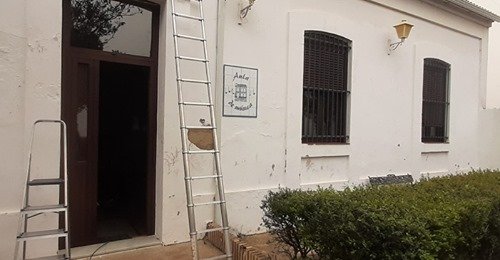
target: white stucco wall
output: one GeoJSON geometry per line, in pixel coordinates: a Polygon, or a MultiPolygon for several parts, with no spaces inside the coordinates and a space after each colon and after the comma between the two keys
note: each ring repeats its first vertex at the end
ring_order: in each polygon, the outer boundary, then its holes
{"type": "Polygon", "coordinates": [[[480,49],[486,50],[481,38],[487,38],[487,29],[479,25],[447,14],[425,4],[416,4],[412,1],[387,1],[395,9],[413,4],[411,10],[416,16],[396,10],[365,1],[317,1],[313,4],[303,1],[259,1],[253,9],[246,24],[239,26],[235,17],[237,4],[228,1],[224,50],[224,63],[259,68],[259,119],[222,118],[222,151],[231,223],[236,230],[243,233],[259,232],[260,201],[266,190],[280,187],[309,188],[328,186],[340,187],[365,182],[368,176],[410,173],[417,179],[423,174],[438,175],[480,167],[478,156],[478,115],[482,102],[481,90],[485,85],[481,70],[483,57],[480,49]],[[306,29],[321,30],[341,35],[352,40],[350,127],[350,145],[301,145],[303,34],[306,29]],[[438,145],[422,144],[420,138],[423,61],[426,57],[438,58],[451,63],[450,143],[438,145]],[[396,40],[392,26],[405,18],[415,25],[410,37],[404,45],[388,57],[386,50],[388,39],[396,40]]]}
{"type": "Polygon", "coordinates": [[[479,117],[480,121],[479,132],[480,130],[480,135],[479,156],[482,169],[500,169],[500,138],[498,138],[500,131],[500,109],[488,109],[481,112],[479,117]]]}
{"type": "MultiPolygon", "coordinates": [[[[484,168],[491,168],[496,169],[500,168],[500,145],[497,141],[500,134],[500,109],[500,50],[500,23],[495,22],[490,29],[489,37],[488,56],[487,83],[487,109],[481,111],[480,116],[480,131],[483,131],[480,135],[481,142],[480,149],[480,154],[481,166],[484,168]]],[[[496,13],[500,13],[500,2],[496,0],[474,0],[474,2],[496,13]]]]}
{"type": "MultiPolygon", "coordinates": [[[[155,1],[163,5],[162,11],[165,18],[162,23],[166,23],[164,28],[167,37],[159,41],[164,43],[164,54],[160,53],[160,64],[164,62],[165,66],[160,66],[160,78],[164,72],[165,78],[159,80],[165,82],[165,87],[159,93],[163,92],[163,96],[159,94],[160,111],[158,117],[163,118],[163,133],[164,139],[159,141],[163,146],[163,153],[158,161],[162,163],[163,171],[158,173],[161,177],[162,186],[159,187],[162,193],[161,197],[157,196],[157,215],[160,204],[163,210],[156,220],[161,222],[162,230],[157,230],[157,234],[163,242],[169,244],[188,240],[189,228],[187,220],[186,201],[181,142],[180,138],[175,66],[170,9],[170,4],[163,1],[155,1]]],[[[215,57],[217,6],[215,2],[205,6],[204,11],[207,22],[207,34],[209,57],[215,57]]],[[[190,166],[192,172],[198,175],[208,175],[212,173],[213,167],[210,155],[193,156],[190,166]]],[[[199,42],[178,40],[181,42],[179,49],[181,55],[195,57],[203,57],[203,50],[199,42]]],[[[184,97],[186,101],[206,101],[204,88],[199,85],[193,85],[184,87],[184,97]]],[[[206,202],[213,198],[213,193],[208,181],[199,181],[194,186],[195,194],[202,194],[194,199],[198,202],[206,202]]],[[[182,77],[187,78],[204,79],[204,67],[198,65],[190,66],[188,62],[182,64],[182,77]]],[[[198,4],[194,1],[176,1],[177,12],[199,16],[198,4]]],[[[199,125],[199,119],[204,118],[209,122],[208,110],[196,108],[186,113],[190,115],[186,119],[187,125],[199,125]]],[[[178,24],[178,33],[190,35],[201,35],[199,23],[190,21],[178,24]]],[[[203,229],[208,221],[212,220],[214,211],[207,208],[197,211],[198,229],[203,229]]],[[[212,79],[215,79],[215,62],[211,62],[210,66],[212,79]]]]}
{"type": "MultiPolygon", "coordinates": [[[[487,108],[500,108],[500,73],[498,72],[500,69],[500,24],[497,22],[492,25],[490,29],[489,44],[488,66],[487,93],[487,108]]],[[[500,13],[500,2],[496,0],[473,0],[471,1],[491,11],[496,13],[500,13]]]]}
{"type": "MultiPolygon", "coordinates": [[[[482,111],[481,110],[480,130],[484,132],[481,135],[481,151],[483,154],[479,157],[485,162],[480,165],[485,168],[492,168],[496,169],[500,168],[500,143],[498,143],[500,132],[500,48],[500,23],[496,22],[490,29],[489,46],[487,89],[487,109],[482,111]]],[[[494,9],[500,11],[500,3],[496,3],[498,8],[494,9]]]]}
{"type": "MultiPolygon", "coordinates": [[[[487,28],[474,22],[455,16],[419,1],[405,0],[367,1],[290,0],[256,1],[244,25],[238,25],[238,1],[225,1],[224,30],[217,35],[225,39],[219,47],[221,63],[259,68],[258,119],[219,117],[223,170],[225,177],[230,224],[234,231],[248,234],[262,231],[260,203],[267,191],[278,187],[307,188],[332,185],[339,188],[365,182],[368,176],[405,173],[411,173],[417,179],[423,174],[436,175],[482,167],[495,167],[495,153],[485,156],[480,147],[493,147],[494,143],[479,136],[494,136],[495,115],[480,113],[486,102],[486,82],[487,28]],[[307,29],[317,29],[341,35],[353,41],[351,68],[350,145],[302,145],[301,140],[303,31],[307,29]],[[423,59],[427,57],[439,58],[451,64],[450,144],[437,145],[421,144],[420,138],[423,59]],[[390,55],[386,51],[388,38],[396,42],[393,26],[405,18],[416,26],[404,45],[390,55]]],[[[43,0],[5,0],[0,3],[0,118],[0,197],[0,229],[3,234],[0,239],[0,258],[11,258],[24,182],[27,136],[34,118],[60,118],[61,44],[61,1],[43,0]]],[[[170,10],[165,0],[154,0],[161,5],[158,99],[156,234],[165,244],[188,241],[188,230],[178,117],[170,10]]],[[[216,56],[216,29],[217,7],[215,3],[206,5],[209,54],[213,61],[216,56]]],[[[55,153],[40,156],[40,168],[57,169],[57,148],[55,153]]],[[[211,161],[207,158],[191,161],[193,171],[208,173],[212,171],[211,161]]],[[[179,11],[194,15],[197,11],[195,2],[178,0],[179,11]]],[[[200,228],[213,217],[214,209],[206,209],[197,215],[200,228]]],[[[206,182],[200,188],[199,200],[211,200],[213,193],[206,182]]],[[[200,56],[199,49],[183,44],[184,55],[200,56]]],[[[36,247],[46,253],[55,250],[55,244],[49,241],[36,247]]],[[[197,27],[193,24],[178,24],[184,33],[196,33],[197,27]]],[[[220,110],[222,92],[219,78],[216,87],[217,106],[220,110]]],[[[189,67],[182,76],[195,77],[199,71],[197,67],[189,67]]],[[[197,113],[189,121],[194,125],[201,118],[208,119],[208,114],[197,113]]],[[[55,226],[56,220],[48,216],[41,220],[55,226]]],[[[211,62],[212,78],[216,79],[216,62],[211,62]]],[[[49,193],[40,196],[41,200],[51,197],[49,193]]],[[[202,98],[191,93],[193,100],[202,98]]]]}
{"type": "Polygon", "coordinates": [[[0,165],[2,165],[0,172],[0,229],[3,233],[0,237],[0,258],[12,257],[13,248],[15,241],[18,212],[20,200],[22,183],[24,168],[24,109],[26,88],[25,81],[26,43],[25,16],[25,1],[2,1],[0,9],[0,17],[2,17],[0,24],[0,144],[0,165]]]}
{"type": "Polygon", "coordinates": [[[490,30],[490,40],[489,49],[490,53],[488,63],[488,108],[500,108],[500,23],[495,23],[490,30]]]}
{"type": "MultiPolygon", "coordinates": [[[[27,145],[33,121],[40,118],[60,118],[61,44],[61,7],[59,1],[43,0],[28,0],[24,1],[14,0],[7,0],[0,3],[0,67],[0,144],[1,185],[0,192],[0,229],[2,233],[0,240],[0,258],[5,259],[12,258],[19,217],[18,213],[22,202],[22,196],[24,189],[27,152],[27,145]]],[[[41,174],[58,174],[58,146],[55,142],[58,138],[56,129],[42,128],[40,133],[44,133],[35,148],[38,152],[34,160],[34,176],[41,174]]],[[[55,240],[34,242],[28,251],[28,256],[33,254],[40,255],[53,254],[56,250],[55,240]]],[[[57,194],[55,190],[47,191],[33,189],[33,203],[48,203],[56,200],[57,194]]],[[[35,230],[41,227],[50,228],[57,228],[57,218],[53,215],[44,215],[32,222],[32,226],[35,230]]]]}

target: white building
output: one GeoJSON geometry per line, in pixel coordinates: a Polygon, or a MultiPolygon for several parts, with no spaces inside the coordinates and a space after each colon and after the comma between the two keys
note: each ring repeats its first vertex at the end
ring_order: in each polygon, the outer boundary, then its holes
{"type": "MultiPolygon", "coordinates": [[[[329,0],[258,0],[244,19],[240,18],[241,1],[205,1],[209,55],[214,87],[229,219],[233,231],[245,234],[262,232],[260,203],[267,191],[283,187],[307,189],[332,186],[337,188],[364,183],[368,177],[411,173],[415,179],[483,168],[500,167],[499,111],[487,109],[487,100],[496,100],[487,94],[488,35],[491,23],[500,20],[499,16],[466,0],[329,0]],[[395,50],[388,52],[389,44],[399,41],[393,26],[405,20],[414,25],[409,38],[395,50]]],[[[33,121],[42,118],[64,119],[69,126],[71,235],[75,246],[140,236],[154,236],[159,243],[170,244],[188,241],[188,231],[177,101],[175,67],[170,5],[166,0],[126,1],[140,7],[126,6],[118,19],[99,34],[78,11],[85,10],[87,1],[33,0],[3,0],[0,4],[0,229],[0,258],[10,258],[13,254],[25,180],[29,136],[33,121]]],[[[39,135],[33,163],[35,176],[59,172],[57,130],[45,128],[39,135]]],[[[55,241],[41,241],[30,248],[30,254],[50,253],[56,250],[55,241]]],[[[34,228],[57,227],[57,216],[46,214],[37,217],[34,228]]],[[[180,12],[196,16],[199,11],[194,1],[175,0],[180,12]]],[[[39,190],[32,203],[47,203],[57,197],[56,190],[39,190]]],[[[191,168],[197,173],[212,172],[211,160],[192,160],[191,168]]],[[[181,51],[186,55],[201,57],[201,47],[184,41],[181,51]]],[[[197,23],[178,22],[183,34],[199,34],[197,23]]],[[[212,208],[198,214],[199,226],[214,218],[212,208]]],[[[201,200],[211,200],[214,192],[206,185],[198,188],[204,195],[201,200]]],[[[209,115],[198,110],[188,123],[197,124],[209,115]]],[[[201,68],[191,65],[184,76],[195,79],[201,68]]],[[[186,98],[202,101],[194,88],[186,91],[186,98]]]]}

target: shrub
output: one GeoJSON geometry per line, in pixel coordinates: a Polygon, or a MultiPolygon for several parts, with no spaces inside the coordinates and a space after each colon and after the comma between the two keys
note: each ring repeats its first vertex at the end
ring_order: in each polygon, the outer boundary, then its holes
{"type": "Polygon", "coordinates": [[[310,193],[296,190],[283,189],[278,192],[270,192],[263,201],[261,207],[264,212],[264,216],[263,220],[264,224],[278,239],[278,240],[291,247],[292,249],[291,257],[297,258],[299,254],[302,256],[306,256],[311,250],[311,245],[305,230],[304,229],[305,224],[304,220],[306,217],[302,214],[306,214],[311,210],[310,199],[310,193]]]}
{"type": "Polygon", "coordinates": [[[498,259],[500,255],[500,173],[488,171],[480,171],[461,175],[422,180],[418,184],[399,186],[360,187],[338,191],[331,189],[320,189],[316,191],[305,191],[285,189],[268,193],[261,206],[264,212],[264,224],[280,241],[293,249],[295,258],[299,255],[304,256],[313,251],[325,259],[487,259],[498,259]]]}

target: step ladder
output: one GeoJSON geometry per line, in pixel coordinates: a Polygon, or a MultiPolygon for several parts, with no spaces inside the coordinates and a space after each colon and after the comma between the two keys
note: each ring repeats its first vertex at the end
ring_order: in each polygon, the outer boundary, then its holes
{"type": "Polygon", "coordinates": [[[195,0],[198,4],[199,12],[199,16],[194,16],[176,12],[175,4],[175,0],[172,0],[171,3],[175,61],[177,81],[177,87],[180,125],[181,135],[186,194],[191,246],[193,259],[201,259],[198,250],[198,235],[202,235],[211,232],[223,230],[225,254],[208,259],[232,259],[228,220],[221,167],[220,154],[216,128],[214,104],[210,76],[204,14],[202,0],[195,0]],[[219,206],[222,227],[212,228],[197,231],[195,213],[195,207],[208,205],[219,206]],[[213,175],[203,176],[192,176],[189,164],[190,156],[202,155],[200,154],[214,154],[215,171],[213,175]],[[207,203],[194,203],[193,198],[198,194],[193,194],[193,182],[207,179],[211,179],[215,181],[216,195],[217,199],[207,203]],[[188,131],[193,130],[204,130],[211,131],[213,140],[213,149],[207,150],[190,150],[188,143],[188,131]],[[209,123],[202,126],[187,126],[185,108],[194,106],[203,107],[209,109],[210,119],[209,123]],[[198,85],[205,90],[208,97],[208,102],[195,102],[184,100],[183,95],[183,88],[185,83],[198,85]],[[197,41],[203,45],[203,58],[184,56],[180,56],[179,45],[179,39],[186,41],[197,41]],[[197,63],[202,63],[204,67],[203,79],[189,79],[181,77],[181,61],[197,63]],[[195,22],[200,24],[202,36],[193,36],[178,33],[177,22],[195,22]]]}
{"type": "Polygon", "coordinates": [[[65,254],[39,258],[40,259],[70,259],[70,244],[68,216],[68,196],[67,173],[67,135],[66,124],[61,120],[37,120],[33,125],[32,134],[30,142],[26,184],[24,198],[24,204],[21,210],[21,221],[16,243],[15,260],[19,259],[19,248],[22,243],[22,260],[26,259],[26,254],[27,242],[38,239],[60,238],[64,238],[65,242],[65,254]],[[57,124],[61,126],[62,130],[62,165],[63,174],[58,178],[35,179],[31,179],[33,143],[35,138],[36,128],[38,124],[57,124]],[[61,188],[63,188],[64,197],[64,201],[59,200],[60,204],[52,205],[46,205],[34,206],[30,205],[30,189],[33,187],[42,187],[44,186],[58,186],[61,194],[61,188]],[[50,230],[36,231],[28,231],[28,223],[30,219],[44,213],[54,213],[58,214],[63,213],[64,219],[64,228],[50,230]]]}

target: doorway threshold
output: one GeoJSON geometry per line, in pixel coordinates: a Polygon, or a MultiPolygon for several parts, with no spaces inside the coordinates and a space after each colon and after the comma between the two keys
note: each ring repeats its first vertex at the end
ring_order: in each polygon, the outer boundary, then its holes
{"type": "Polygon", "coordinates": [[[153,236],[144,236],[128,239],[122,240],[85,246],[77,247],[71,249],[71,259],[86,259],[93,255],[95,256],[113,253],[130,250],[161,245],[162,245],[161,241],[157,237],[153,236]]]}

